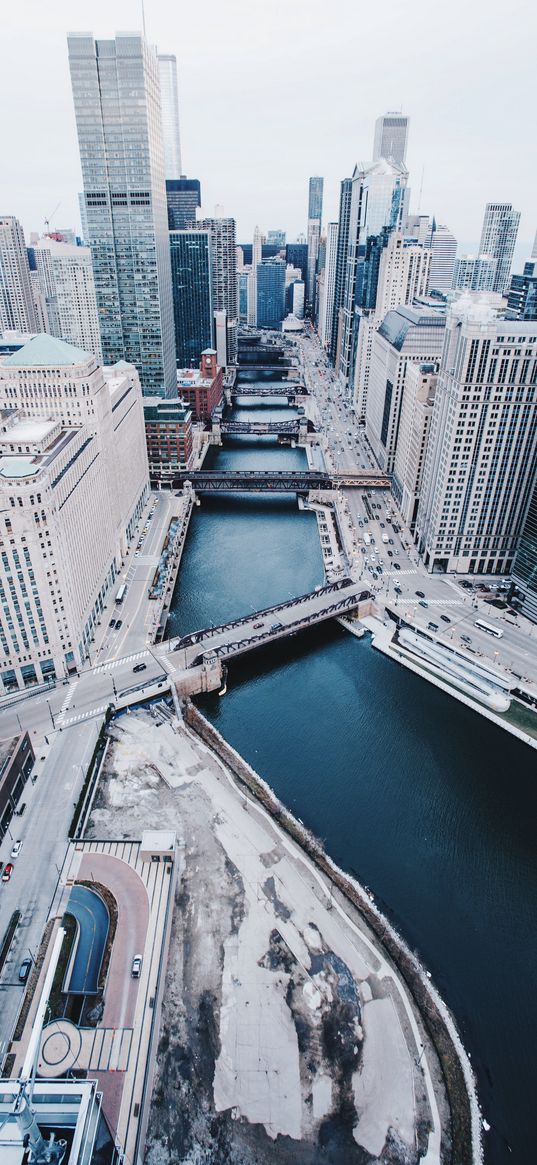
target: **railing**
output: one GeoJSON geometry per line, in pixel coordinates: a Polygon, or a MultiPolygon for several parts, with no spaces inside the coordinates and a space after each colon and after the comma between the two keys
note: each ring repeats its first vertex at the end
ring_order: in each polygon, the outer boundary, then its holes
{"type": "Polygon", "coordinates": [[[196,491],[245,492],[290,492],[329,491],[339,488],[389,489],[391,485],[390,475],[365,471],[359,474],[330,474],[323,471],[306,470],[302,471],[254,470],[219,472],[211,470],[185,471],[177,474],[173,480],[173,488],[181,489],[188,481],[196,491]]]}

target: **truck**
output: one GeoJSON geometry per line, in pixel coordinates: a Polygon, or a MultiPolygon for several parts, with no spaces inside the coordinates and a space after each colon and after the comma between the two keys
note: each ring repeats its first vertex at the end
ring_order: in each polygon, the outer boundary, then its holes
{"type": "Polygon", "coordinates": [[[363,537],[365,545],[367,546],[371,545],[371,536],[369,532],[365,530],[363,537]]]}

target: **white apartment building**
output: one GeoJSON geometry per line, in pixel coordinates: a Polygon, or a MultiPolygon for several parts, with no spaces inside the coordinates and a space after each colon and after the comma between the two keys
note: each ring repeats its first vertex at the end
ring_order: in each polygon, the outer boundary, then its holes
{"type": "Polygon", "coordinates": [[[437,365],[406,363],[398,439],[396,445],[394,466],[393,491],[398,500],[400,510],[406,524],[414,531],[423,478],[426,451],[437,380],[437,365]]]}
{"type": "Polygon", "coordinates": [[[457,259],[455,264],[453,282],[453,288],[457,290],[484,291],[493,291],[497,265],[497,261],[490,255],[480,254],[476,255],[464,255],[457,259]]]}
{"type": "Polygon", "coordinates": [[[457,246],[457,241],[446,225],[437,225],[433,218],[427,241],[427,245],[432,251],[428,288],[429,292],[437,291],[445,294],[452,288],[457,246]]]}
{"type": "Polygon", "coordinates": [[[519,211],[515,211],[510,203],[488,203],[485,208],[480,245],[480,253],[492,256],[496,261],[495,279],[491,290],[501,293],[506,291],[509,285],[511,268],[521,215],[519,211]]]}
{"type": "Polygon", "coordinates": [[[28,258],[22,226],[14,216],[0,216],[0,333],[6,330],[18,330],[24,332],[35,332],[38,328],[30,276],[28,258]]]}
{"type": "Polygon", "coordinates": [[[423,486],[416,527],[416,539],[426,567],[432,572],[509,573],[518,546],[534,480],[537,448],[537,322],[507,320],[494,309],[495,296],[465,294],[452,304],[447,319],[445,342],[439,371],[427,453],[423,486]]]}
{"type": "Polygon", "coordinates": [[[94,355],[98,361],[102,361],[102,353],[96,297],[90,249],[72,245],[49,238],[43,238],[34,247],[34,253],[38,280],[45,298],[48,326],[47,330],[53,335],[94,355]]]}
{"type": "Polygon", "coordinates": [[[147,458],[140,383],[135,368],[122,362],[104,370],[92,356],[48,335],[38,335],[0,362],[0,512],[0,645],[2,662],[0,692],[30,686],[72,672],[85,661],[108,591],[113,586],[149,491],[147,458]]]}
{"type": "Polygon", "coordinates": [[[366,414],[366,435],[378,464],[385,472],[393,472],[398,439],[407,365],[412,362],[418,365],[438,363],[442,350],[445,326],[445,308],[401,306],[387,315],[374,336],[366,414]]]}
{"type": "Polygon", "coordinates": [[[400,231],[390,233],[387,244],[382,250],[379,267],[375,306],[372,310],[360,309],[358,314],[356,351],[354,362],[353,393],[356,415],[365,420],[374,336],[388,312],[402,305],[411,305],[415,300],[424,296],[427,289],[432,251],[406,238],[400,231]]]}

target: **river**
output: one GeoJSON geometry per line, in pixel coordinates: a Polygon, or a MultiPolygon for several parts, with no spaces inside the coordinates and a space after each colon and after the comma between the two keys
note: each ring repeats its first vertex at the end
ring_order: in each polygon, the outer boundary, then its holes
{"type": "MultiPolygon", "coordinates": [[[[372,889],[378,902],[421,956],[455,1016],[476,1069],[484,1114],[493,1128],[485,1135],[486,1165],[528,1165],[535,1157],[533,1122],[536,1028],[535,984],[537,967],[535,825],[537,818],[537,779],[535,753],[461,704],[372,649],[369,637],[357,641],[336,624],[326,624],[230,665],[227,696],[200,699],[200,707],[226,737],[326,845],[334,859],[372,889]]],[[[324,578],[315,516],[298,510],[294,496],[205,497],[193,517],[170,615],[171,632],[184,632],[232,618],[312,588],[324,578]]],[[[206,466],[242,468],[304,466],[304,451],[280,448],[266,438],[253,441],[241,438],[212,453],[206,466]]],[[[253,408],[266,419],[281,417],[282,405],[270,402],[253,408]]],[[[253,414],[251,403],[233,413],[240,420],[253,414]]]]}

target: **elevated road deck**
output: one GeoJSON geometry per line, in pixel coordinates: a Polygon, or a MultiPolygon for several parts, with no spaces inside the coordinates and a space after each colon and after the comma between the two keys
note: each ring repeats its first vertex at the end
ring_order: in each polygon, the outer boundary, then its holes
{"type": "Polygon", "coordinates": [[[178,473],[173,480],[173,489],[182,489],[188,481],[196,492],[290,492],[303,493],[335,490],[341,488],[380,489],[391,489],[391,476],[372,470],[365,470],[354,473],[329,473],[314,470],[294,471],[265,470],[219,471],[207,470],[189,471],[185,470],[178,473]]]}
{"type": "Polygon", "coordinates": [[[259,435],[285,436],[298,438],[302,430],[311,433],[316,431],[314,424],[304,417],[287,421],[223,421],[218,424],[219,431],[224,435],[244,435],[248,434],[259,435]]]}
{"type": "Polygon", "coordinates": [[[167,655],[167,663],[175,662],[178,669],[190,668],[217,659],[229,659],[312,626],[320,622],[356,609],[371,598],[371,593],[360,583],[355,583],[351,578],[342,578],[336,582],[319,588],[314,591],[220,626],[206,628],[180,638],[171,644],[171,654],[167,655]]]}
{"type": "Polygon", "coordinates": [[[309,395],[307,387],[302,383],[297,383],[287,380],[278,382],[272,385],[267,382],[262,384],[254,385],[249,382],[245,382],[241,385],[235,384],[230,393],[231,399],[238,397],[273,397],[282,396],[287,398],[294,397],[304,397],[309,395]]]}

